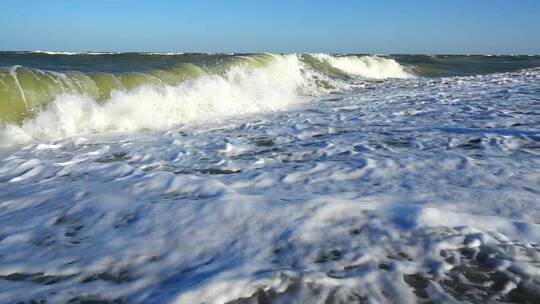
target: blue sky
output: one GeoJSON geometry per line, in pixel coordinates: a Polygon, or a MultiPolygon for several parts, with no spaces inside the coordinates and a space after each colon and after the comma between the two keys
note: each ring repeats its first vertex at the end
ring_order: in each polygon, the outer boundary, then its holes
{"type": "Polygon", "coordinates": [[[372,1],[350,0],[219,0],[212,1],[198,0],[187,1],[156,0],[3,0],[0,15],[0,50],[117,51],[245,52],[322,52],[345,53],[481,53],[540,54],[540,0],[385,0],[372,1]]]}

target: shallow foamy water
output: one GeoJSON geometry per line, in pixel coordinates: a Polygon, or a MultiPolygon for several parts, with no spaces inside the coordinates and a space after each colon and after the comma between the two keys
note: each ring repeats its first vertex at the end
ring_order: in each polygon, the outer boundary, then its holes
{"type": "Polygon", "coordinates": [[[279,303],[363,303],[486,302],[493,301],[534,302],[540,299],[540,75],[537,69],[520,72],[466,77],[393,79],[378,81],[355,80],[350,88],[300,103],[284,111],[248,114],[211,122],[187,124],[161,131],[150,130],[125,133],[101,133],[32,144],[3,151],[0,162],[0,303],[45,299],[49,303],[98,300],[153,303],[254,303],[268,301],[279,303]]]}

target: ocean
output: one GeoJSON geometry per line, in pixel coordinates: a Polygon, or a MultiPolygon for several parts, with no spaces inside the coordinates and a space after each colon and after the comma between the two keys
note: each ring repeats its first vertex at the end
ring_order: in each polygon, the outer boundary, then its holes
{"type": "Polygon", "coordinates": [[[540,56],[450,55],[103,53],[0,52],[0,303],[318,303],[540,303],[540,56]]]}

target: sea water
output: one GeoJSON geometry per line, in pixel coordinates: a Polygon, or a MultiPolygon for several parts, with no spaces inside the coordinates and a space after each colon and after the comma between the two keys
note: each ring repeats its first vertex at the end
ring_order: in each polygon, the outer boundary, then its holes
{"type": "Polygon", "coordinates": [[[425,56],[343,56],[321,54],[259,55],[151,54],[91,54],[1,53],[0,58],[0,113],[3,120],[0,142],[0,302],[43,301],[50,303],[96,301],[139,303],[313,303],[535,302],[540,299],[540,65],[539,57],[425,56]]]}

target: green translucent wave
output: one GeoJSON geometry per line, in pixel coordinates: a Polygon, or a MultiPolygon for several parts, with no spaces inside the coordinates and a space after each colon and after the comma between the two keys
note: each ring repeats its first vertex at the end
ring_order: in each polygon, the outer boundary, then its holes
{"type": "Polygon", "coordinates": [[[61,73],[28,68],[17,66],[7,70],[0,70],[0,121],[11,123],[18,123],[37,112],[44,105],[58,95],[68,93],[85,95],[102,102],[110,98],[111,94],[114,90],[130,90],[145,85],[174,85],[189,79],[193,79],[209,73],[197,65],[185,63],[180,63],[167,70],[154,70],[146,72],[137,72],[117,74],[100,72],[87,74],[75,71],[61,73]]]}
{"type": "MultiPolygon", "coordinates": [[[[266,67],[275,60],[278,55],[268,54],[253,54],[249,55],[220,56],[219,59],[213,58],[207,62],[189,63],[178,63],[166,69],[157,69],[140,72],[110,73],[102,72],[83,73],[75,71],[63,72],[56,72],[17,66],[6,69],[0,69],[0,123],[19,123],[38,112],[43,106],[60,94],[78,94],[87,96],[99,102],[104,102],[110,98],[113,91],[118,90],[132,90],[145,85],[161,86],[168,85],[175,86],[187,80],[196,79],[204,75],[222,75],[236,66],[255,69],[266,67]]],[[[346,79],[349,78],[345,73],[310,55],[304,55],[297,57],[310,68],[331,77],[346,79]]],[[[326,88],[332,88],[331,84],[323,79],[317,79],[317,85],[326,88]]]]}

